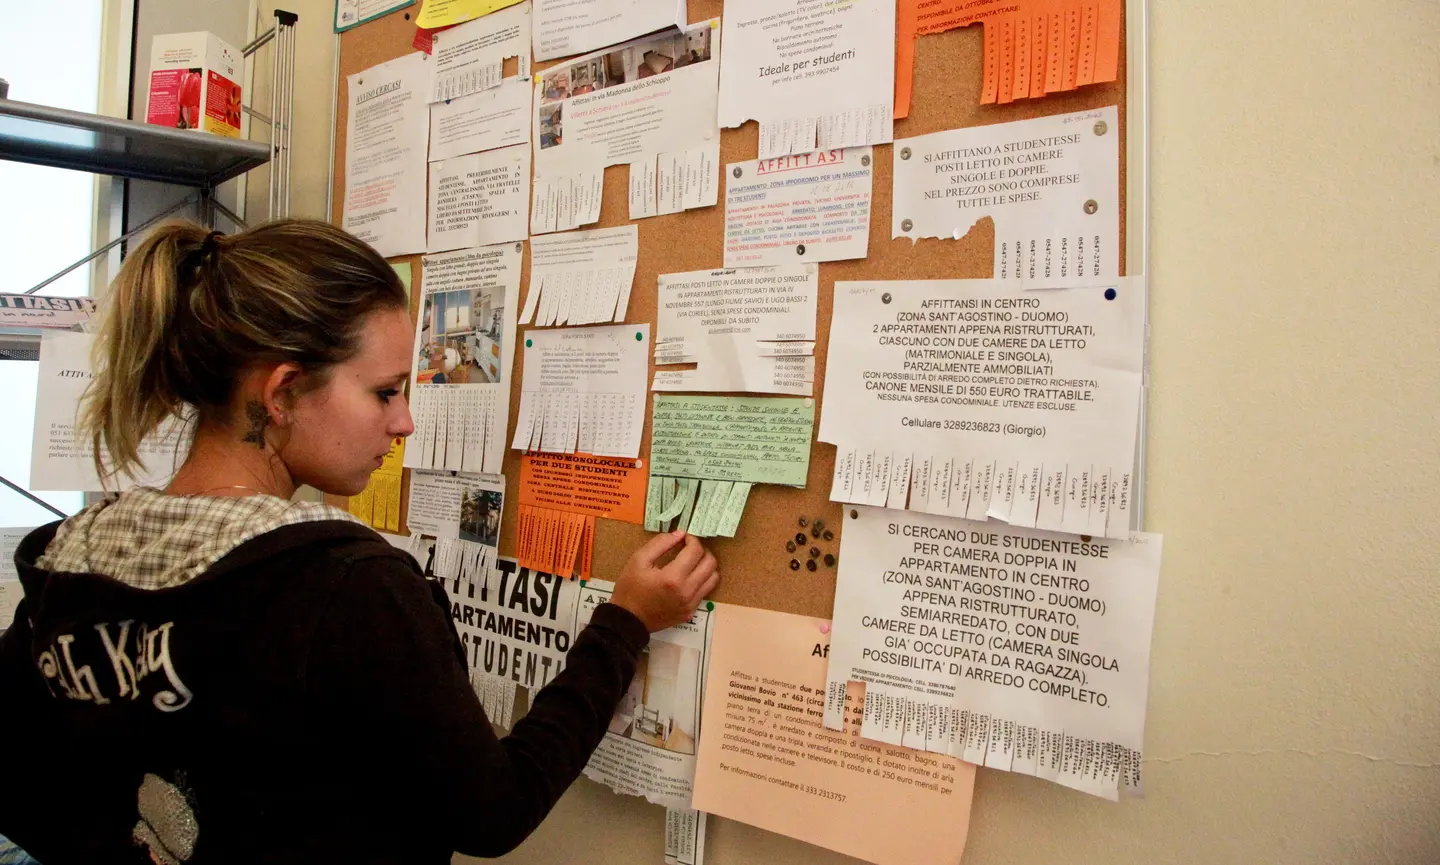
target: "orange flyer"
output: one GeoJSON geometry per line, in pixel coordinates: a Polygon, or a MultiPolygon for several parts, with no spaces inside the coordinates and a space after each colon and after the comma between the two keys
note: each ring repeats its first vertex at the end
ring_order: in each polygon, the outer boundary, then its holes
{"type": "Polygon", "coordinates": [[[976,767],[950,757],[859,739],[864,684],[849,683],[845,732],[828,730],[822,726],[830,621],[724,604],[715,607],[693,791],[693,807],[882,865],[959,865],[967,838],[976,767]]]}
{"type": "Polygon", "coordinates": [[[522,456],[519,492],[519,505],[559,510],[639,524],[643,523],[647,481],[647,474],[640,460],[577,453],[572,454],[528,453],[522,456]]]}
{"type": "Polygon", "coordinates": [[[984,24],[984,57],[982,74],[981,103],[1004,103],[1116,80],[1123,12],[1119,0],[901,0],[897,3],[895,101],[895,119],[907,118],[912,95],[916,38],[979,23],[984,24]]]}

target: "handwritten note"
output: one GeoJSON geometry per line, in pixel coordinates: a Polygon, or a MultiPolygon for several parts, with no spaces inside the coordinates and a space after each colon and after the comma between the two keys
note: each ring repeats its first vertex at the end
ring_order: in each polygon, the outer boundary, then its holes
{"type": "Polygon", "coordinates": [[[655,396],[651,461],[652,475],[754,483],[770,483],[801,487],[805,486],[814,420],[814,401],[808,398],[762,398],[683,396],[655,396]]]}

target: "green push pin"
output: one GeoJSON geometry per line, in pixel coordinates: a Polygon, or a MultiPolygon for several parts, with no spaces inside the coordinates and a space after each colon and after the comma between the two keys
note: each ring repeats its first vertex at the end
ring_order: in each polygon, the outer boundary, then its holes
{"type": "Polygon", "coordinates": [[[713,611],[715,605],[714,605],[713,601],[707,601],[706,606],[707,612],[713,611]]]}
{"type": "Polygon", "coordinates": [[[636,341],[643,341],[643,333],[637,331],[635,335],[636,341]]]}
{"type": "Polygon", "coordinates": [[[532,347],[533,347],[533,340],[528,338],[527,339],[525,343],[525,344],[527,348],[532,347]]]}

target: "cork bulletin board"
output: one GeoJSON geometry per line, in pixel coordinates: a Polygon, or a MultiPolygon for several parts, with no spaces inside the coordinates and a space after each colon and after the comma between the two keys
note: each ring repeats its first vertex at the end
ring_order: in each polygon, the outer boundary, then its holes
{"type": "MultiPolygon", "coordinates": [[[[791,570],[792,557],[805,562],[810,544],[839,558],[843,520],[842,505],[828,500],[836,447],[813,441],[806,487],[754,486],[735,537],[706,540],[719,559],[722,582],[713,600],[824,618],[832,613],[837,568],[820,564],[817,571],[791,570]],[[834,531],[834,540],[811,539],[808,532],[817,518],[834,531]],[[807,545],[793,554],[785,546],[799,531],[807,532],[807,545]]],[[[982,33],[978,25],[920,38],[916,46],[912,103],[909,118],[895,121],[895,139],[959,128],[993,124],[1117,105],[1122,137],[1126,131],[1126,47],[1122,38],[1118,81],[1001,105],[980,105],[982,33]]],[[[832,298],[835,281],[979,278],[993,277],[994,225],[983,218],[961,240],[891,240],[892,145],[875,145],[869,249],[866,259],[819,264],[815,399],[820,417],[832,298]]],[[[658,275],[723,267],[724,186],[718,206],[638,220],[639,258],[626,322],[655,322],[658,275]]],[[[349,75],[412,52],[415,6],[353,28],[340,36],[333,222],[342,222],[349,75]]],[[[639,525],[598,519],[593,574],[600,578],[614,578],[632,551],[650,535],[639,525]]],[[[628,166],[606,168],[601,219],[589,229],[628,225],[628,166]]],[[[521,453],[508,449],[504,463],[507,490],[499,548],[502,555],[514,555],[521,453]]],[[[758,127],[754,122],[721,133],[721,166],[757,158],[758,127]]],[[[507,444],[518,412],[524,353],[515,350],[507,444]]],[[[689,0],[690,22],[723,16],[723,0],[689,0]]],[[[415,255],[411,314],[418,314],[424,274],[415,255]]],[[[1120,147],[1120,202],[1126,201],[1127,147],[1120,147]]],[[[529,291],[529,244],[522,263],[521,301],[529,291]]],[[[649,460],[650,425],[648,405],[640,458],[649,460]]],[[[1125,262],[1126,214],[1120,213],[1121,262],[1125,262]]],[[[536,64],[537,72],[563,61],[536,64]]],[[[505,74],[516,73],[511,59],[505,74]]]]}

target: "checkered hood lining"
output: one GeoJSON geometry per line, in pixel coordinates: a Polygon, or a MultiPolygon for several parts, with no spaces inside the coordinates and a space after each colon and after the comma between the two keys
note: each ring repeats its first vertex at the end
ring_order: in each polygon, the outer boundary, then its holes
{"type": "Polygon", "coordinates": [[[283,526],[315,521],[338,520],[357,522],[349,513],[325,504],[293,501],[266,495],[240,497],[172,496],[144,486],[95,504],[64,522],[36,565],[52,572],[99,573],[140,589],[155,590],[179,585],[201,574],[242,543],[283,526]]]}

